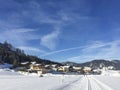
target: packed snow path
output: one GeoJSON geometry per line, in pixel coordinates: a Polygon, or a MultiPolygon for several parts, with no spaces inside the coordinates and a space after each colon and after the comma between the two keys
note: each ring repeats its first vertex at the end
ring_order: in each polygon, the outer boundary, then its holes
{"type": "Polygon", "coordinates": [[[55,89],[51,89],[54,90],[113,90],[113,89],[106,85],[94,78],[90,76],[85,76],[81,77],[78,79],[66,84],[65,83],[59,87],[55,89]]]}
{"type": "Polygon", "coordinates": [[[93,75],[84,76],[82,75],[51,75],[53,74],[47,75],[42,76],[44,77],[34,76],[29,76],[29,75],[27,76],[21,75],[15,72],[4,71],[0,71],[0,90],[120,90],[120,84],[119,86],[120,80],[120,76],[112,77],[114,76],[109,76],[93,75]]]}
{"type": "Polygon", "coordinates": [[[88,76],[87,78],[88,82],[88,88],[85,90],[113,90],[113,89],[102,82],[101,82],[96,79],[92,77],[88,76]]]}

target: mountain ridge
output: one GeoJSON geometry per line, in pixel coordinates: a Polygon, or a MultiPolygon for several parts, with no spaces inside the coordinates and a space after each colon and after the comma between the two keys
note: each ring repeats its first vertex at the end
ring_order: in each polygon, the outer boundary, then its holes
{"type": "Polygon", "coordinates": [[[113,69],[120,70],[120,60],[110,60],[100,59],[96,59],[94,60],[93,60],[87,62],[81,63],[67,62],[62,63],[65,65],[72,65],[73,64],[75,66],[86,67],[90,67],[94,69],[100,68],[113,66],[115,68],[113,69]]]}
{"type": "Polygon", "coordinates": [[[0,43],[0,64],[6,63],[11,64],[15,67],[21,66],[20,65],[20,63],[28,61],[26,62],[30,62],[29,63],[34,61],[41,64],[51,64],[66,65],[73,66],[86,67],[90,67],[94,69],[99,68],[111,66],[113,66],[115,69],[120,70],[120,60],[109,60],[101,59],[97,59],[82,63],[70,62],[69,61],[61,63],[56,62],[49,60],[42,59],[37,57],[37,56],[30,55],[26,55],[23,50],[21,50],[17,48],[15,48],[10,44],[6,42],[2,43],[0,43]]]}

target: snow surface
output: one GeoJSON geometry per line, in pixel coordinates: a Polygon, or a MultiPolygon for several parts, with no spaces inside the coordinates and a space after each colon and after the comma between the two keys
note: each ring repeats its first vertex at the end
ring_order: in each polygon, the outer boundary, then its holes
{"type": "Polygon", "coordinates": [[[80,75],[59,75],[61,74],[56,75],[51,74],[47,74],[42,77],[36,76],[25,76],[20,74],[16,72],[14,72],[3,70],[1,68],[0,73],[0,90],[120,90],[120,84],[119,86],[120,80],[120,76],[111,76],[95,75],[86,75],[88,76],[80,75]]]}
{"type": "Polygon", "coordinates": [[[102,70],[102,74],[100,75],[109,76],[120,76],[120,71],[115,70],[117,71],[113,70],[102,70]]]}
{"type": "Polygon", "coordinates": [[[7,68],[9,68],[13,66],[12,64],[4,63],[5,64],[0,64],[0,69],[7,68]]]}
{"type": "Polygon", "coordinates": [[[12,70],[8,69],[0,69],[0,77],[3,76],[10,76],[15,75],[13,76],[23,75],[21,74],[20,74],[12,70]]]}

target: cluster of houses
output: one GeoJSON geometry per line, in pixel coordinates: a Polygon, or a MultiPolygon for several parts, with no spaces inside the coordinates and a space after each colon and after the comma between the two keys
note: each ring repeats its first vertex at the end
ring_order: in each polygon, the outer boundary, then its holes
{"type": "MultiPolygon", "coordinates": [[[[47,65],[41,64],[39,64],[35,62],[30,62],[32,63],[26,62],[22,62],[20,67],[16,68],[16,70],[21,72],[24,73],[29,73],[27,74],[31,73],[35,73],[41,75],[41,74],[52,73],[69,73],[73,72],[71,73],[85,74],[96,73],[100,74],[101,73],[101,69],[93,69],[90,67],[85,67],[73,66],[65,65],[51,64],[47,65]]],[[[107,69],[105,68],[109,69],[113,69],[113,67],[111,66],[107,67],[109,68],[105,67],[102,69],[107,69]]]]}
{"type": "Polygon", "coordinates": [[[21,62],[21,66],[16,68],[16,70],[21,72],[24,73],[36,73],[40,75],[40,74],[51,73],[71,73],[69,72],[79,73],[83,72],[83,71],[87,73],[87,72],[91,72],[92,69],[89,67],[84,67],[84,68],[76,66],[63,65],[53,64],[46,65],[42,64],[39,64],[35,62],[30,62],[32,63],[27,62],[23,62],[22,64],[21,62]]]}

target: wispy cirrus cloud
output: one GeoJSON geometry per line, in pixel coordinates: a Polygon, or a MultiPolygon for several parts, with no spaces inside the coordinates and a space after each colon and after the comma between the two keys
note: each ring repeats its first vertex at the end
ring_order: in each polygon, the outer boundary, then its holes
{"type": "Polygon", "coordinates": [[[0,42],[2,42],[6,40],[12,44],[16,47],[20,47],[26,51],[33,52],[37,52],[37,54],[42,52],[40,48],[54,52],[51,52],[44,55],[48,55],[54,54],[56,57],[55,53],[66,52],[79,49],[80,51],[80,55],[76,54],[76,52],[71,52],[72,55],[69,56],[68,60],[74,60],[78,61],[83,60],[101,58],[115,58],[119,57],[118,55],[119,51],[118,50],[119,48],[118,41],[112,41],[110,40],[118,39],[119,37],[119,29],[115,34],[115,32],[116,25],[112,24],[114,23],[114,18],[117,25],[119,27],[119,20],[118,22],[116,21],[118,17],[116,18],[116,14],[119,17],[119,13],[114,12],[113,11],[117,11],[117,8],[120,6],[116,4],[112,5],[113,3],[110,2],[111,5],[105,6],[107,2],[102,0],[101,2],[97,0],[93,3],[90,2],[92,1],[80,0],[64,0],[60,1],[58,0],[54,1],[50,0],[45,1],[43,0],[10,0],[4,1],[6,0],[0,0],[0,42]],[[60,36],[62,44],[63,45],[59,45],[59,36],[60,36]],[[86,45],[85,44],[90,41],[94,40],[95,42],[90,43],[86,45]],[[105,40],[104,39],[107,41],[111,41],[112,42],[101,42],[105,40]],[[64,50],[58,50],[57,46],[58,47],[64,50]],[[74,47],[72,48],[65,49],[63,48],[68,48],[66,47],[74,47]],[[114,5],[118,6],[115,9],[114,5]],[[110,32],[112,28],[113,30],[114,31],[110,32]],[[95,41],[96,40],[102,40],[100,41],[95,41]],[[107,9],[112,8],[112,10],[107,9]],[[112,15],[112,12],[113,14],[115,13],[115,15],[112,15]],[[73,48],[75,47],[73,46],[79,46],[77,47],[73,48]],[[111,15],[110,14],[111,11],[111,15]]]}
{"type": "MultiPolygon", "coordinates": [[[[3,30],[9,29],[9,31],[13,30],[12,31],[13,36],[7,35],[8,31],[1,33],[6,36],[6,34],[9,38],[6,37],[6,40],[11,41],[12,41],[13,38],[19,38],[22,40],[14,40],[21,43],[24,43],[24,39],[37,38],[38,38],[38,37],[31,34],[23,35],[25,34],[21,33],[22,34],[22,38],[20,34],[20,33],[18,35],[18,32],[31,32],[35,30],[25,28],[24,26],[30,26],[32,23],[33,27],[35,24],[41,25],[42,24],[46,25],[45,24],[52,26],[53,30],[50,31],[54,32],[54,28],[57,28],[62,29],[60,28],[67,24],[71,22],[73,22],[74,17],[78,17],[76,16],[75,16],[69,13],[70,14],[63,12],[60,11],[65,9],[63,8],[61,4],[58,8],[58,10],[55,10],[54,15],[47,11],[49,10],[43,7],[47,5],[49,6],[47,7],[52,7],[56,6],[56,3],[52,2],[51,1],[52,5],[48,3],[51,3],[49,2],[41,2],[41,3],[37,1],[35,1],[33,0],[22,3],[18,1],[11,0],[11,1],[8,2],[14,3],[12,7],[11,6],[10,10],[14,8],[14,6],[15,8],[16,6],[15,11],[11,12],[11,14],[6,14],[6,17],[8,18],[3,18],[0,24],[0,27],[3,28],[5,29],[3,30]],[[20,29],[14,32],[13,31],[14,28],[20,28],[20,29]],[[28,37],[30,38],[27,38],[28,37]]],[[[48,37],[50,37],[50,41],[54,41],[53,39],[59,35],[58,30],[56,34],[56,36],[54,33],[50,33],[50,35],[44,36],[44,40],[42,39],[40,40],[45,43],[45,39],[48,37]]],[[[55,43],[53,46],[52,44],[48,47],[52,49],[55,47],[55,43]]],[[[45,45],[47,46],[48,45],[44,44],[45,45]]],[[[1,1],[4,2],[3,0],[1,1]]],[[[55,9],[54,7],[53,9],[55,9]]]]}
{"type": "Polygon", "coordinates": [[[17,47],[22,50],[23,50],[28,53],[31,52],[33,53],[36,52],[41,54],[42,52],[42,54],[47,53],[45,51],[35,47],[23,46],[19,46],[21,47],[17,47]]]}
{"type": "Polygon", "coordinates": [[[83,62],[96,59],[106,59],[111,60],[116,59],[120,59],[119,52],[120,54],[119,48],[120,50],[120,41],[118,40],[114,40],[116,41],[107,42],[103,42],[99,41],[91,42],[93,43],[88,45],[84,47],[83,46],[83,50],[82,48],[80,53],[82,53],[78,56],[74,56],[66,59],[68,60],[66,61],[70,61],[83,62]]]}
{"type": "MultiPolygon", "coordinates": [[[[7,29],[4,27],[7,27],[8,29],[21,28],[26,28],[23,26],[28,26],[32,25],[34,26],[36,24],[40,25],[43,24],[48,24],[53,27],[53,31],[56,27],[60,29],[62,29],[60,28],[68,24],[72,23],[76,21],[78,21],[78,17],[80,20],[79,16],[80,17],[79,15],[73,12],[76,8],[71,5],[76,4],[77,1],[74,2],[74,3],[70,1],[70,2],[62,3],[64,4],[64,8],[62,4],[59,4],[58,7],[56,7],[56,2],[49,1],[47,2],[41,2],[34,0],[26,1],[23,3],[22,3],[19,1],[12,0],[10,1],[9,2],[9,3],[13,3],[12,7],[10,9],[11,11],[14,7],[15,9],[16,10],[10,13],[12,14],[7,14],[7,12],[5,13],[6,17],[3,18],[0,24],[0,27],[7,29]],[[46,6],[49,7],[53,8],[54,12],[54,16],[50,11],[49,13],[49,8],[45,8],[46,6]],[[70,8],[72,9],[70,11],[69,7],[70,8]],[[66,3],[70,3],[68,4],[66,3]],[[70,4],[70,6],[68,5],[70,4]],[[57,10],[55,9],[57,8],[57,10]]],[[[9,4],[4,4],[9,7],[10,7],[9,4]]],[[[1,3],[4,3],[4,0],[2,0],[1,3]]],[[[81,2],[82,3],[85,1],[81,1],[81,2]]],[[[83,5],[81,4],[82,6],[83,8],[83,5]]],[[[5,12],[1,13],[4,14],[4,13],[5,12]]],[[[8,3],[7,1],[6,3],[8,3]]]]}
{"type": "Polygon", "coordinates": [[[15,46],[17,46],[22,45],[22,46],[27,44],[27,41],[30,40],[39,39],[40,36],[32,33],[37,31],[36,30],[27,28],[16,28],[18,29],[5,30],[1,31],[0,36],[0,41],[2,42],[7,41],[15,46]]]}
{"type": "Polygon", "coordinates": [[[37,31],[37,30],[29,28],[19,28],[11,31],[14,31],[12,32],[21,33],[26,33],[33,32],[37,31]]]}
{"type": "Polygon", "coordinates": [[[58,30],[57,30],[53,31],[53,32],[43,36],[42,38],[41,36],[41,43],[40,44],[46,47],[51,50],[54,50],[56,47],[58,38],[60,34],[60,31],[58,30]]]}

